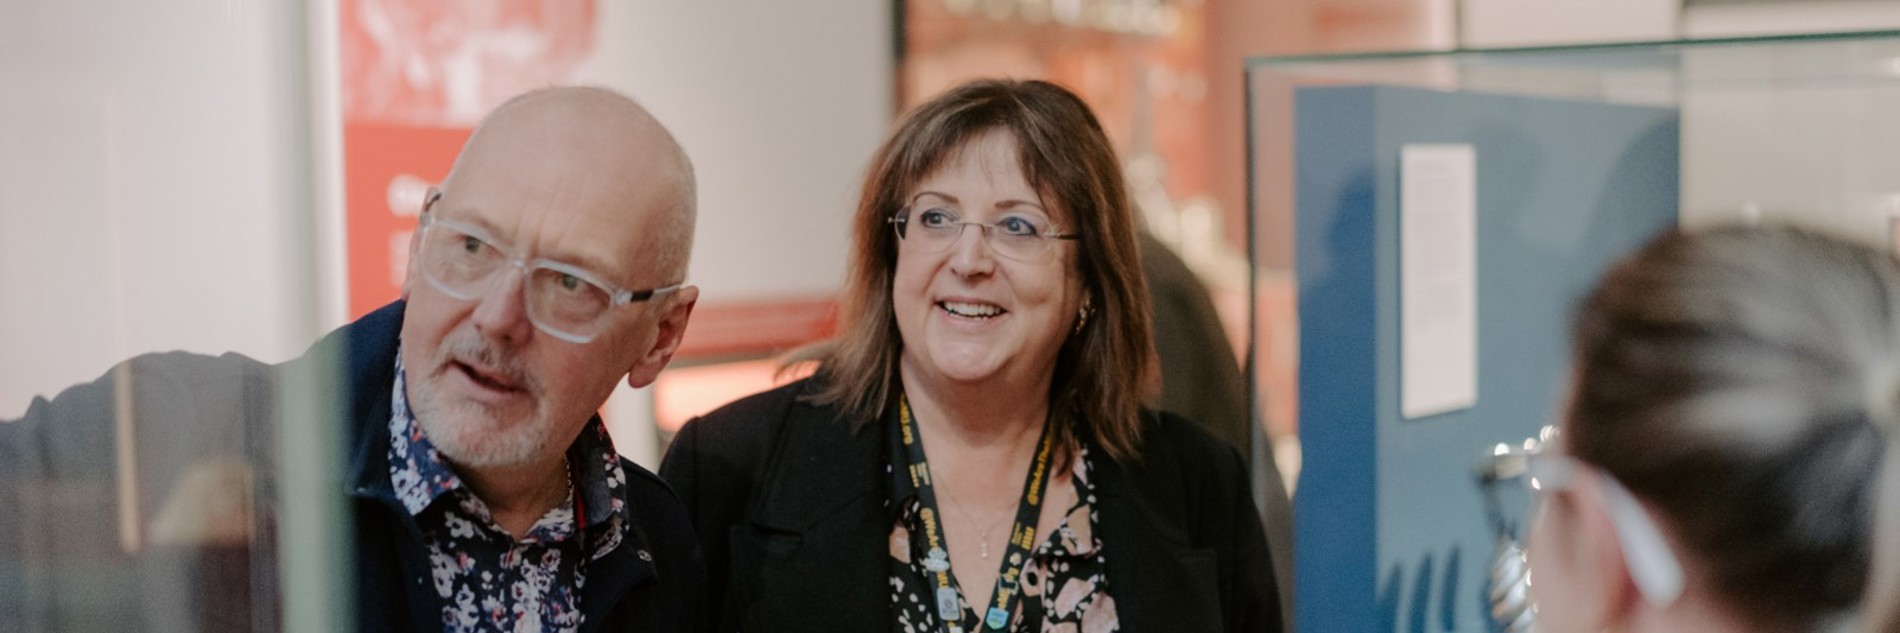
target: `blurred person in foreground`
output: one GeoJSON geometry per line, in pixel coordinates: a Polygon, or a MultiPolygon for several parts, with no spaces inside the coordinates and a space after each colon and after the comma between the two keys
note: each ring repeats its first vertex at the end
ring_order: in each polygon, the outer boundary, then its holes
{"type": "MultiPolygon", "coordinates": [[[[227,587],[269,589],[277,574],[271,486],[281,405],[310,395],[279,387],[290,376],[338,363],[337,405],[347,453],[335,493],[346,496],[358,630],[474,631],[693,630],[701,613],[705,571],[681,505],[657,477],[618,455],[596,411],[620,381],[643,387],[668,363],[681,338],[698,290],[683,284],[695,214],[692,167],[669,133],[641,107],[619,94],[593,88],[552,88],[517,97],[492,112],[471,136],[439,192],[431,190],[412,241],[404,298],[328,335],[297,361],[272,367],[235,354],[213,357],[176,353],[136,357],[98,381],[33,404],[23,419],[0,426],[0,566],[17,574],[0,587],[0,630],[17,614],[30,629],[60,620],[57,594],[87,582],[69,574],[101,560],[121,565],[118,576],[147,577],[148,586],[176,581],[142,571],[148,561],[97,525],[113,526],[112,494],[82,494],[121,482],[135,482],[156,501],[148,552],[187,552],[208,540],[255,551],[225,570],[199,571],[227,587]],[[116,439],[166,460],[114,461],[116,439]],[[194,521],[242,525],[234,535],[172,527],[194,521]],[[136,437],[115,438],[115,419],[130,417],[136,437]],[[228,515],[198,519],[205,508],[223,508],[228,515]],[[126,463],[141,463],[138,473],[117,472],[126,463]]],[[[207,590],[187,597],[205,617],[183,629],[275,629],[271,595],[244,597],[207,590]]],[[[138,622],[108,620],[79,627],[139,628],[138,622]]],[[[150,586],[104,600],[138,602],[150,586]]]]}
{"type": "Polygon", "coordinates": [[[1875,514],[1894,510],[1900,488],[1876,484],[1883,460],[1891,467],[1900,410],[1900,268],[1889,254],[1790,228],[1724,228],[1691,234],[1669,233],[1614,267],[1582,303],[1575,324],[1573,389],[1562,424],[1527,461],[1541,499],[1530,528],[1529,549],[1538,631],[1896,631],[1893,613],[1895,561],[1871,565],[1875,537],[1892,540],[1900,527],[1891,516],[1876,523],[1875,514]],[[1883,615],[1864,616],[1863,595],[1868,597],[1883,615]]]}
{"type": "Polygon", "coordinates": [[[1118,163],[1095,117],[1076,96],[1040,81],[976,81],[959,86],[912,111],[874,157],[851,230],[853,245],[839,336],[794,358],[817,363],[814,377],[738,401],[683,426],[660,469],[684,500],[707,553],[713,610],[721,630],[962,631],[1278,631],[1281,623],[1270,558],[1241,455],[1187,420],[1141,408],[1153,381],[1154,354],[1134,221],[1118,163]]]}

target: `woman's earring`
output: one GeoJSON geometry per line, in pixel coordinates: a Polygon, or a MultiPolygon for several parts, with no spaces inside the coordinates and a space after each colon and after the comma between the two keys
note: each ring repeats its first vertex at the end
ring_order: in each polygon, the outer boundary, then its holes
{"type": "Polygon", "coordinates": [[[1092,312],[1092,306],[1089,298],[1085,296],[1078,311],[1078,317],[1072,330],[1072,334],[1080,334],[1087,322],[1092,312]]]}

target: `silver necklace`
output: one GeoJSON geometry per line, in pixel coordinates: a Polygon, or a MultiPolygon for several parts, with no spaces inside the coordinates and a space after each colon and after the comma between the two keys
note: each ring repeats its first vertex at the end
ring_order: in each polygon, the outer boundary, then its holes
{"type": "Polygon", "coordinates": [[[963,516],[967,523],[979,529],[980,541],[980,549],[979,554],[981,558],[986,559],[990,557],[990,531],[999,525],[1003,520],[1009,518],[1007,514],[992,522],[986,527],[982,526],[974,517],[967,512],[965,505],[945,488],[943,490],[959,514],[963,516]]]}

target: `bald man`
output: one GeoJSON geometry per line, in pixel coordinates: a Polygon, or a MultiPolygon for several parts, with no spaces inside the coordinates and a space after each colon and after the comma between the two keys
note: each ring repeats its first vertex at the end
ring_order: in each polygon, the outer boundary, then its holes
{"type": "Polygon", "coordinates": [[[516,97],[489,115],[471,136],[446,180],[429,194],[411,243],[404,298],[330,334],[300,360],[274,368],[237,356],[152,355],[128,361],[99,381],[35,403],[22,421],[0,424],[0,629],[152,623],[156,610],[190,630],[276,628],[275,552],[255,551],[273,539],[271,465],[277,462],[275,428],[302,413],[309,394],[284,391],[328,361],[341,366],[347,511],[353,529],[357,624],[365,631],[687,631],[698,625],[705,571],[681,505],[659,478],[617,454],[596,412],[621,380],[637,388],[651,384],[678,348],[698,291],[684,282],[695,213],[692,167],[670,133],[632,100],[599,88],[554,88],[516,97]],[[116,600],[70,599],[57,588],[93,564],[103,573],[153,564],[159,571],[129,579],[116,600]],[[48,501],[47,492],[76,484],[79,498],[111,502],[109,509],[48,501]],[[113,435],[133,427],[132,460],[113,435]],[[138,456],[158,451],[158,467],[138,456]],[[103,556],[97,541],[116,542],[103,556]]]}

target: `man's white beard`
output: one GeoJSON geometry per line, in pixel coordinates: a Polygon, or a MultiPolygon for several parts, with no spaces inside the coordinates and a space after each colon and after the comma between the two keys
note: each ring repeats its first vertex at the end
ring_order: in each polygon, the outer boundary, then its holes
{"type": "Polygon", "coordinates": [[[472,335],[448,337],[441,342],[433,365],[443,374],[458,371],[452,364],[455,359],[471,359],[502,373],[522,387],[536,404],[529,421],[503,420],[504,413],[482,403],[466,402],[444,407],[433,388],[436,381],[451,379],[445,375],[428,376],[419,390],[411,389],[411,408],[420,426],[441,455],[456,465],[480,468],[525,465],[546,449],[553,431],[540,383],[513,353],[501,351],[472,335]]]}

